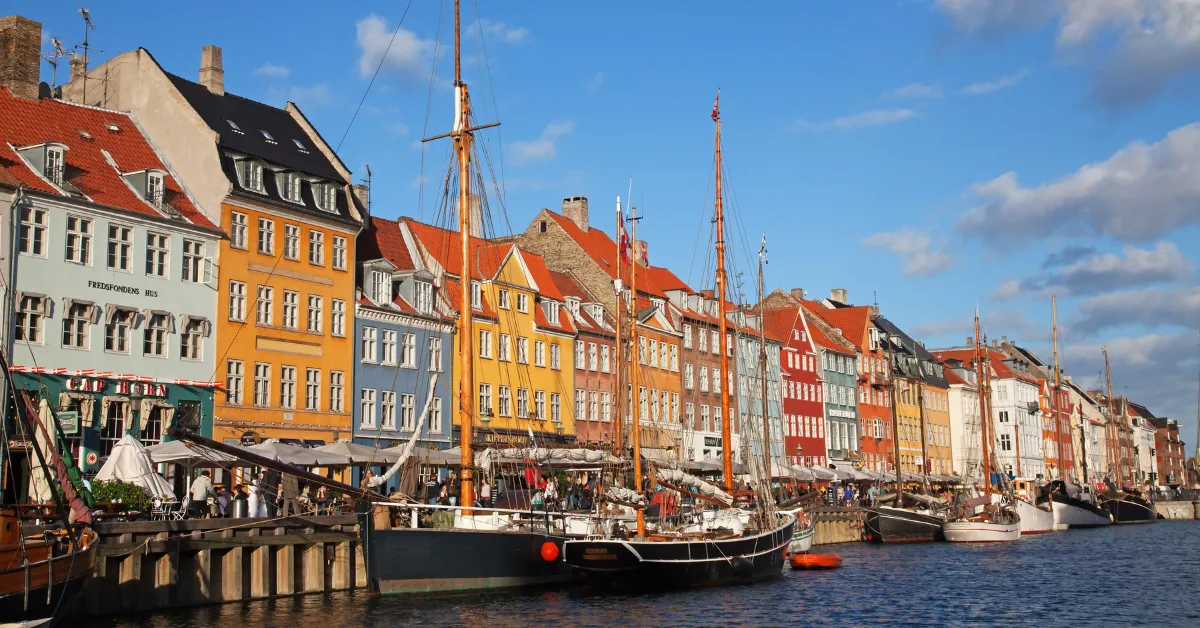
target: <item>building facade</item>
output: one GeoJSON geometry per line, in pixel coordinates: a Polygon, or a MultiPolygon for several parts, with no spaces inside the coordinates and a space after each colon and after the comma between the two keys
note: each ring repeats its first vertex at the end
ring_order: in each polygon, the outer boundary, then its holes
{"type": "Polygon", "coordinates": [[[1177,489],[1186,482],[1184,473],[1186,456],[1185,446],[1180,436],[1178,422],[1172,419],[1160,418],[1149,419],[1150,424],[1155,428],[1155,444],[1153,452],[1155,461],[1155,471],[1156,475],[1152,478],[1157,486],[1169,486],[1177,489]]]}
{"type": "Polygon", "coordinates": [[[970,363],[951,357],[943,362],[944,371],[949,387],[947,395],[951,447],[952,473],[970,483],[982,479],[982,442],[980,400],[977,374],[970,363]]]}
{"type": "MultiPolygon", "coordinates": [[[[132,115],[50,99],[31,99],[13,95],[29,91],[9,84],[0,86],[0,153],[0,204],[10,210],[1,240],[8,255],[3,270],[7,322],[5,341],[15,387],[60,414],[75,460],[85,471],[96,471],[98,463],[126,433],[148,444],[159,443],[173,426],[211,435],[216,352],[212,336],[216,313],[214,260],[222,234],[197,206],[132,115]]],[[[12,450],[15,466],[28,465],[26,450],[12,450]]],[[[37,77],[38,48],[32,49],[32,77],[37,77]]]]}
{"type": "Polygon", "coordinates": [[[824,466],[826,459],[824,405],[817,391],[822,387],[820,352],[809,331],[804,309],[797,303],[788,307],[763,309],[763,314],[769,336],[782,340],[780,363],[782,378],[782,389],[784,454],[789,463],[807,466],[824,466]]]}
{"type": "Polygon", "coordinates": [[[744,444],[742,452],[744,457],[748,454],[760,455],[765,451],[771,461],[781,461],[785,458],[782,418],[782,375],[780,363],[782,340],[763,333],[760,329],[763,320],[760,315],[747,315],[739,311],[731,315],[734,321],[734,352],[737,358],[737,379],[739,434],[744,444]],[[764,438],[770,438],[769,448],[764,447],[764,438]],[[764,420],[768,430],[764,434],[764,420]]]}
{"type": "Polygon", "coordinates": [[[599,448],[611,448],[615,442],[618,424],[616,420],[618,405],[616,381],[618,362],[615,322],[601,303],[583,288],[571,273],[550,272],[554,283],[564,297],[566,309],[577,331],[573,349],[575,391],[573,400],[575,411],[575,440],[580,445],[599,448]]]}

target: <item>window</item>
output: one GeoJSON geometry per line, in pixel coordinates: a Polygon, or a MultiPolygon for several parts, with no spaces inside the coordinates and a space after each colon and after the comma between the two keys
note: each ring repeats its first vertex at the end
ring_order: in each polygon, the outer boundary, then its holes
{"type": "Polygon", "coordinates": [[[488,330],[480,330],[479,339],[479,352],[480,358],[487,359],[492,359],[491,332],[488,330]]]}
{"type": "Polygon", "coordinates": [[[133,322],[136,316],[136,312],[131,310],[122,310],[118,309],[113,312],[106,326],[105,350],[110,352],[123,353],[130,353],[130,337],[133,322]]]}
{"type": "Polygon", "coordinates": [[[509,290],[505,289],[498,289],[498,307],[505,310],[510,309],[510,294],[509,290]]]}
{"type": "Polygon", "coordinates": [[[315,186],[315,194],[318,207],[324,211],[335,212],[337,208],[337,187],[335,184],[326,182],[315,186]]]}
{"type": "Polygon", "coordinates": [[[701,405],[700,407],[701,425],[702,431],[710,431],[710,407],[707,405],[701,405]]]}
{"type": "Polygon", "coordinates": [[[712,386],[711,386],[713,394],[719,394],[721,391],[721,384],[720,371],[714,368],[711,372],[712,380],[712,386]]]}
{"type": "Polygon", "coordinates": [[[377,328],[369,326],[362,327],[361,350],[361,362],[372,363],[378,361],[377,352],[377,328]]]}
{"type": "Polygon", "coordinates": [[[702,365],[699,369],[699,383],[701,392],[707,393],[709,391],[709,387],[708,368],[702,365]]]}
{"type": "Polygon", "coordinates": [[[517,337],[517,363],[522,364],[528,364],[529,358],[529,343],[528,338],[522,337],[517,337]]]}
{"type": "Polygon", "coordinates": [[[611,422],[611,398],[610,393],[604,391],[601,395],[601,422],[611,422]]]}
{"type": "Polygon", "coordinates": [[[308,295],[307,328],[309,332],[321,333],[322,329],[323,305],[323,297],[316,295],[308,295]]]}
{"type": "Polygon", "coordinates": [[[280,407],[287,409],[295,409],[296,377],[296,368],[293,366],[282,366],[280,370],[281,377],[280,382],[280,407]]]}
{"type": "Polygon", "coordinates": [[[1009,411],[1000,411],[999,414],[999,421],[1002,423],[1009,423],[1009,411]]]}
{"type": "Polygon", "coordinates": [[[482,309],[482,289],[479,283],[472,281],[470,286],[471,292],[471,305],[472,309],[482,309]]]}
{"type": "Polygon", "coordinates": [[[598,370],[599,363],[598,360],[598,346],[594,343],[588,343],[588,369],[592,371],[598,370]]]}
{"type": "Polygon", "coordinates": [[[167,351],[166,335],[172,326],[171,315],[167,314],[151,313],[147,318],[144,332],[143,355],[153,357],[166,357],[167,351]]]}
{"type": "MultiPolygon", "coordinates": [[[[91,254],[93,227],[93,223],[91,219],[72,216],[67,216],[66,260],[78,264],[91,265],[91,254]]],[[[21,230],[24,231],[24,223],[21,230]]]]}
{"type": "Polygon", "coordinates": [[[186,321],[181,339],[181,359],[188,360],[201,360],[202,356],[203,338],[208,330],[209,323],[206,319],[184,317],[186,321]]]}
{"type": "Polygon", "coordinates": [[[319,393],[320,387],[320,370],[315,368],[306,368],[305,407],[308,410],[320,410],[320,405],[319,393]]]}
{"type": "Polygon", "coordinates": [[[396,364],[397,352],[397,333],[393,330],[384,330],[382,333],[382,354],[381,363],[391,365],[396,364]]]}
{"type": "Polygon", "coordinates": [[[270,399],[269,395],[270,389],[270,365],[265,363],[256,363],[254,375],[254,405],[258,407],[268,407],[270,399]]]}
{"type": "Polygon", "coordinates": [[[256,304],[256,322],[261,325],[271,326],[273,319],[273,288],[268,286],[263,286],[259,285],[257,289],[258,294],[256,304]]]}
{"type": "Polygon", "coordinates": [[[550,408],[551,413],[550,416],[551,421],[557,423],[561,423],[561,397],[560,393],[551,393],[550,400],[551,405],[550,408]]]}
{"type": "Polygon", "coordinates": [[[553,370],[560,370],[561,366],[560,350],[560,346],[557,342],[550,345],[550,365],[553,370]]]}
{"type": "Polygon", "coordinates": [[[47,224],[47,214],[45,210],[27,207],[21,207],[20,216],[19,250],[23,254],[45,257],[46,253],[45,243],[47,224]]]}
{"type": "Polygon", "coordinates": [[[575,369],[581,370],[585,368],[586,360],[586,344],[577,340],[575,347],[575,369]]]}
{"type": "Polygon", "coordinates": [[[429,366],[429,370],[433,372],[440,372],[442,369],[442,339],[439,337],[429,337],[429,353],[430,359],[429,366]]]}
{"type": "Polygon", "coordinates": [[[324,234],[318,231],[310,230],[308,251],[309,263],[315,265],[321,266],[324,262],[324,234]]]}
{"type": "Polygon", "coordinates": [[[711,333],[711,343],[710,341],[711,352],[714,354],[720,354],[719,339],[719,332],[714,329],[711,333]]]}
{"type": "Polygon", "coordinates": [[[534,343],[534,365],[538,367],[545,367],[545,342],[539,340],[534,343]]]}
{"type": "Polygon", "coordinates": [[[298,260],[299,252],[299,236],[300,230],[298,226],[294,225],[285,225],[284,230],[284,258],[291,260],[298,260]]]}
{"type": "Polygon", "coordinates": [[[589,391],[588,396],[588,410],[587,419],[591,421],[599,421],[599,393],[595,391],[589,391]]]}
{"type": "Polygon", "coordinates": [[[431,283],[423,281],[416,281],[414,286],[415,290],[415,294],[416,308],[418,312],[427,314],[433,311],[433,288],[431,283]]]}
{"type": "Polygon", "coordinates": [[[244,402],[243,389],[244,363],[240,360],[232,360],[227,360],[226,377],[226,403],[241,405],[244,402]]]}
{"type": "Polygon", "coordinates": [[[280,175],[280,192],[282,197],[286,200],[297,203],[302,203],[301,190],[301,178],[299,174],[294,172],[285,172],[280,175]]]}
{"type": "Polygon", "coordinates": [[[669,346],[665,343],[660,343],[659,352],[660,356],[659,363],[660,367],[665,370],[669,369],[669,346]]]}
{"type": "Polygon", "coordinates": [[[432,397],[429,413],[429,426],[428,431],[434,433],[442,433],[442,397],[432,397]]]}
{"type": "Polygon", "coordinates": [[[689,324],[683,324],[683,341],[685,349],[692,349],[692,326],[689,324]]]}
{"type": "Polygon", "coordinates": [[[408,368],[416,368],[417,361],[416,354],[416,336],[411,333],[406,333],[402,335],[401,357],[401,366],[408,368]]]}
{"type": "Polygon", "coordinates": [[[147,177],[145,199],[157,208],[161,208],[164,195],[164,178],[161,173],[153,172],[148,172],[147,177]]]}
{"type": "Polygon", "coordinates": [[[380,391],[380,428],[392,430],[396,429],[396,414],[395,391],[380,391]]]}
{"type": "Polygon", "coordinates": [[[344,372],[340,371],[330,371],[329,411],[334,412],[342,412],[344,407],[344,372]]]}
{"type": "Polygon", "coordinates": [[[582,389],[576,389],[575,394],[575,417],[576,421],[581,421],[586,419],[586,411],[585,409],[587,392],[582,389]]]}
{"type": "Polygon", "coordinates": [[[639,387],[639,420],[644,421],[648,420],[647,395],[647,389],[644,387],[639,387]]]}
{"type": "Polygon", "coordinates": [[[266,218],[258,218],[258,253],[269,255],[274,255],[274,221],[266,218]]]}
{"type": "Polygon", "coordinates": [[[47,146],[45,151],[44,168],[43,172],[46,178],[57,185],[62,185],[64,177],[64,151],[62,147],[54,146],[47,146]]]}
{"type": "Polygon", "coordinates": [[[285,290],[283,294],[282,313],[282,321],[283,327],[294,329],[298,328],[298,292],[285,290]]]}
{"type": "Polygon", "coordinates": [[[498,354],[498,359],[503,362],[507,362],[511,361],[511,337],[507,334],[502,333],[499,335],[498,354]]]}
{"type": "MultiPolygon", "coordinates": [[[[110,225],[108,229],[108,243],[107,266],[110,270],[114,270],[127,272],[131,271],[131,264],[130,255],[132,244],[132,228],[116,225],[110,225]]],[[[150,253],[148,249],[147,258],[147,274],[152,274],[150,266],[150,253]]]]}
{"type": "MultiPolygon", "coordinates": [[[[63,317],[63,325],[62,346],[66,347],[86,350],[90,348],[90,329],[92,309],[96,306],[85,304],[73,303],[63,317]]],[[[21,313],[18,312],[17,338],[21,338],[21,313]]]]}
{"type": "Polygon", "coordinates": [[[263,167],[261,163],[249,160],[245,160],[238,163],[240,167],[241,183],[243,187],[260,193],[263,192],[263,167]]]}
{"type": "Polygon", "coordinates": [[[335,270],[346,270],[347,266],[347,238],[339,236],[333,236],[333,256],[332,265],[335,270]]]}
{"type": "Polygon", "coordinates": [[[708,336],[702,328],[698,334],[698,348],[700,352],[707,351],[707,340],[708,336]]]}
{"type": "Polygon", "coordinates": [[[528,313],[528,294],[518,292],[516,296],[517,308],[518,312],[524,313],[528,313]]]}
{"type": "Polygon", "coordinates": [[[491,390],[491,384],[480,384],[479,389],[478,414],[481,416],[490,416],[492,413],[491,390]]]}
{"type": "Polygon", "coordinates": [[[522,388],[517,388],[517,418],[524,418],[529,416],[529,400],[528,389],[522,388]]]}
{"type": "Polygon", "coordinates": [[[247,215],[239,212],[231,212],[230,225],[230,246],[239,249],[246,249],[247,245],[247,215]]]}
{"type": "Polygon", "coordinates": [[[600,371],[609,374],[611,365],[610,360],[610,349],[609,345],[605,344],[600,346],[600,371]]]}
{"type": "Polygon", "coordinates": [[[717,406],[712,406],[713,424],[713,430],[718,432],[722,431],[722,411],[721,407],[717,406]]]}
{"type": "Polygon", "coordinates": [[[243,282],[230,280],[228,311],[228,319],[232,321],[244,321],[246,308],[246,284],[243,282]]]}
{"type": "Polygon", "coordinates": [[[364,388],[360,392],[361,399],[360,404],[361,427],[365,428],[374,428],[376,424],[376,390],[364,388]]]}
{"type": "Polygon", "coordinates": [[[674,422],[678,422],[679,416],[679,402],[680,404],[679,393],[672,392],[671,395],[671,412],[668,419],[674,422]]]}
{"type": "Polygon", "coordinates": [[[685,363],[684,368],[684,388],[691,391],[694,387],[694,376],[693,365],[689,363],[685,363]]]}
{"type": "Polygon", "coordinates": [[[43,330],[42,325],[48,309],[48,297],[25,295],[21,295],[20,304],[16,317],[16,325],[15,336],[16,340],[31,343],[43,343],[43,330]]]}
{"type": "Polygon", "coordinates": [[[669,346],[670,352],[670,370],[673,372],[679,372],[678,359],[678,346],[673,344],[669,346]]]}
{"type": "Polygon", "coordinates": [[[333,299],[331,310],[331,332],[333,336],[345,337],[346,304],[344,300],[337,299],[333,299]]]}
{"type": "Polygon", "coordinates": [[[401,396],[401,430],[412,432],[415,428],[415,395],[408,393],[403,393],[401,396]]]}
{"type": "Polygon", "coordinates": [[[499,386],[499,395],[498,399],[499,405],[498,411],[500,416],[504,417],[511,416],[511,389],[507,386],[499,386]]]}
{"type": "Polygon", "coordinates": [[[193,240],[183,239],[182,276],[184,282],[201,283],[203,282],[205,256],[204,255],[204,244],[193,240]]]}
{"type": "Polygon", "coordinates": [[[544,391],[539,390],[535,391],[534,398],[535,404],[534,408],[535,412],[534,418],[538,420],[546,420],[546,395],[544,391]]]}
{"type": "Polygon", "coordinates": [[[548,323],[552,325],[559,325],[559,313],[560,305],[555,302],[546,302],[547,308],[547,315],[548,323]]]}
{"type": "Polygon", "coordinates": [[[695,420],[695,407],[693,403],[689,402],[684,405],[684,410],[685,414],[684,419],[684,429],[693,431],[696,429],[695,420]]]}
{"type": "Polygon", "coordinates": [[[658,356],[657,341],[653,339],[649,339],[648,344],[648,349],[647,351],[649,359],[649,366],[653,367],[657,367],[659,363],[658,356]]]}
{"type": "Polygon", "coordinates": [[[1012,451],[1012,440],[1010,434],[1001,434],[1000,437],[1001,451],[1012,451]]]}

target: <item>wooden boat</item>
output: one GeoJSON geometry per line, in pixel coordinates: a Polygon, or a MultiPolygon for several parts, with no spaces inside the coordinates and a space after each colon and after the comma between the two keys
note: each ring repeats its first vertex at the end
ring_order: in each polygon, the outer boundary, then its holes
{"type": "Polygon", "coordinates": [[[844,561],[839,554],[831,553],[827,554],[793,554],[789,559],[789,563],[792,569],[796,570],[805,569],[813,570],[826,569],[834,569],[840,567],[844,561]]]}
{"type": "Polygon", "coordinates": [[[1091,494],[1082,487],[1069,488],[1067,484],[1061,480],[1055,480],[1044,487],[1039,501],[1046,500],[1053,501],[1053,510],[1056,528],[1063,529],[1104,527],[1112,524],[1111,514],[1107,510],[1092,501],[1091,494]]]}
{"type": "Polygon", "coordinates": [[[866,517],[864,522],[867,541],[879,543],[907,543],[930,542],[942,540],[942,528],[945,521],[944,517],[919,512],[912,509],[887,506],[863,508],[866,517]]]}
{"type": "Polygon", "coordinates": [[[1053,511],[1048,508],[1041,507],[1020,498],[1015,498],[1016,512],[1020,520],[1020,534],[1023,536],[1049,533],[1055,531],[1055,517],[1053,511]]]}
{"type": "Polygon", "coordinates": [[[802,554],[808,552],[812,546],[815,533],[815,524],[800,512],[797,516],[797,521],[791,541],[788,548],[788,552],[792,554],[802,554]]]}
{"type": "Polygon", "coordinates": [[[95,566],[98,541],[96,533],[88,527],[80,528],[74,536],[66,530],[48,530],[29,535],[22,535],[16,508],[0,508],[0,617],[6,620],[27,621],[53,617],[65,610],[90,576],[95,566]]]}
{"type": "Polygon", "coordinates": [[[947,522],[944,526],[945,541],[960,543],[998,542],[1009,542],[1018,540],[1021,536],[1019,521],[994,521],[990,518],[983,515],[978,515],[969,519],[947,522]]]}
{"type": "Polygon", "coordinates": [[[1158,517],[1153,505],[1136,493],[1121,491],[1109,496],[1101,496],[1101,503],[1111,516],[1113,524],[1140,524],[1157,522],[1158,517]]]}

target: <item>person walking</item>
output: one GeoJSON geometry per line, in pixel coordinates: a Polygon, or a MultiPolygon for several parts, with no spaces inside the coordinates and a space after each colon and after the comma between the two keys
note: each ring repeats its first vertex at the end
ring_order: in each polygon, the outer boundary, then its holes
{"type": "Polygon", "coordinates": [[[210,497],[216,498],[216,496],[207,470],[202,470],[192,483],[189,491],[190,501],[188,507],[189,514],[197,516],[203,511],[210,497]]]}

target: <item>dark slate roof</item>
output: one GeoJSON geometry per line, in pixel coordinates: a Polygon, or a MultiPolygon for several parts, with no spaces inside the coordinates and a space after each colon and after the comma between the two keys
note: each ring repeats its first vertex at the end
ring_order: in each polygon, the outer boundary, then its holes
{"type": "Polygon", "coordinates": [[[232,195],[263,202],[267,202],[287,209],[334,220],[339,220],[356,225],[360,224],[350,209],[351,196],[346,193],[345,187],[340,185],[337,194],[337,214],[320,209],[317,205],[311,183],[306,179],[302,179],[301,192],[302,205],[284,199],[280,194],[275,177],[270,170],[265,170],[263,178],[263,194],[243,187],[238,179],[234,157],[224,152],[221,156],[222,169],[233,186],[232,195]]]}
{"type": "Polygon", "coordinates": [[[335,166],[314,144],[302,127],[287,111],[229,93],[216,95],[203,86],[165,71],[168,78],[211,129],[219,134],[219,146],[262,159],[276,165],[340,183],[348,183],[335,166]],[[276,142],[271,144],[260,131],[267,131],[276,142]],[[298,140],[304,144],[307,153],[301,151],[293,140],[298,140]],[[228,124],[231,119],[242,131],[238,133],[228,124]]]}
{"type": "Polygon", "coordinates": [[[1129,407],[1137,413],[1141,417],[1146,419],[1157,418],[1148,408],[1143,405],[1132,402],[1128,402],[1129,407]]]}
{"type": "MultiPolygon", "coordinates": [[[[876,326],[889,335],[900,336],[902,345],[895,351],[902,355],[909,355],[917,357],[920,363],[940,364],[939,360],[896,325],[884,317],[879,316],[872,321],[876,326]]],[[[919,374],[927,384],[941,388],[949,388],[949,382],[944,377],[938,377],[936,371],[923,372],[928,369],[921,369],[923,373],[919,374]]]]}

